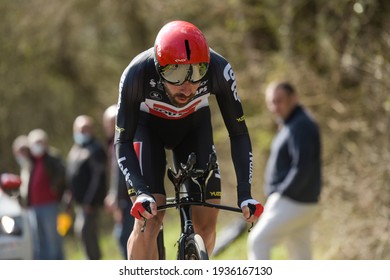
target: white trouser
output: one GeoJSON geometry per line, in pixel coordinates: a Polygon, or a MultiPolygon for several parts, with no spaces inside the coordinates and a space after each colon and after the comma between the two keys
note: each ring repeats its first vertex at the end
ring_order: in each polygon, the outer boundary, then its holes
{"type": "Polygon", "coordinates": [[[312,258],[311,251],[311,226],[318,213],[318,203],[300,203],[286,197],[282,196],[278,193],[274,193],[269,196],[266,202],[263,214],[248,236],[248,259],[270,259],[270,255],[272,247],[285,240],[290,259],[294,259],[303,260],[312,258]]]}

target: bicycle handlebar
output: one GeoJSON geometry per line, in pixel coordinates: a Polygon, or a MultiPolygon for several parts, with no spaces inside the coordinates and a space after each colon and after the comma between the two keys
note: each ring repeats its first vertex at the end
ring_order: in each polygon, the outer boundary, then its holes
{"type": "Polygon", "coordinates": [[[240,208],[223,205],[205,202],[203,201],[180,201],[178,202],[170,203],[159,206],[157,208],[158,211],[167,209],[172,208],[176,208],[180,206],[203,206],[211,208],[215,208],[239,213],[243,212],[240,208]]]}
{"type": "MultiPolygon", "coordinates": [[[[188,158],[185,164],[181,163],[178,171],[176,172],[169,168],[167,171],[168,178],[169,178],[175,187],[175,198],[174,202],[161,205],[157,207],[157,211],[159,211],[171,208],[176,208],[188,206],[202,206],[206,207],[219,209],[239,213],[243,212],[241,208],[218,204],[206,202],[204,198],[205,187],[208,181],[212,175],[214,171],[218,169],[217,159],[215,151],[210,154],[206,169],[205,170],[199,169],[194,169],[196,161],[196,157],[195,153],[191,153],[188,158]],[[180,198],[180,188],[183,183],[188,179],[192,179],[200,187],[202,194],[200,200],[194,200],[188,196],[180,198]],[[201,181],[199,182],[199,178],[201,181]]],[[[248,205],[252,216],[255,212],[256,208],[250,207],[253,205],[248,205]]],[[[141,231],[143,231],[146,225],[146,218],[144,225],[141,231]]],[[[251,226],[248,231],[249,232],[253,226],[253,221],[251,226]]],[[[147,207],[150,205],[144,205],[147,207]]]]}

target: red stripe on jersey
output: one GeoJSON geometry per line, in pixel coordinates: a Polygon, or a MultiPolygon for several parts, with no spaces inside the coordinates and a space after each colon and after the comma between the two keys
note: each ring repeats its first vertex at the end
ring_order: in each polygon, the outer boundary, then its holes
{"type": "Polygon", "coordinates": [[[173,110],[173,109],[163,105],[155,103],[151,109],[150,107],[150,113],[156,116],[166,118],[178,119],[183,118],[195,112],[196,106],[202,101],[200,100],[196,100],[191,106],[182,110],[173,110]]]}
{"type": "Polygon", "coordinates": [[[209,93],[199,97],[192,101],[183,108],[178,108],[161,101],[158,101],[150,99],[146,99],[141,105],[141,111],[146,112],[158,117],[166,119],[180,119],[186,117],[201,108],[208,106],[208,99],[209,93]]]}
{"type": "Polygon", "coordinates": [[[134,149],[139,162],[140,169],[142,174],[143,174],[142,165],[142,142],[133,142],[134,149]]]}

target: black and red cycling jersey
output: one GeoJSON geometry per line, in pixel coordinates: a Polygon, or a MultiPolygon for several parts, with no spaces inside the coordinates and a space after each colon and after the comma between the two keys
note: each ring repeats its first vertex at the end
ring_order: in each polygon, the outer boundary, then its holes
{"type": "MultiPolygon", "coordinates": [[[[120,81],[119,90],[118,111],[116,125],[116,136],[115,144],[118,163],[125,177],[129,189],[137,195],[143,193],[152,195],[147,177],[155,175],[153,174],[145,175],[143,168],[148,168],[148,164],[143,167],[140,163],[139,148],[133,143],[139,143],[138,136],[145,141],[145,137],[153,138],[150,145],[155,145],[157,143],[167,149],[180,150],[181,141],[191,141],[194,135],[201,133],[208,134],[211,129],[211,125],[207,125],[210,129],[199,129],[204,122],[211,122],[209,104],[208,99],[210,95],[215,95],[222,116],[230,137],[231,153],[237,180],[237,189],[239,206],[242,201],[251,198],[252,164],[252,152],[251,143],[241,103],[238,96],[236,80],[231,66],[223,56],[210,49],[210,61],[208,71],[201,81],[196,93],[192,100],[185,106],[179,108],[172,104],[164,89],[164,85],[155,67],[154,56],[154,49],[150,48],[135,57],[124,71],[120,81]]],[[[203,136],[213,138],[210,134],[203,136]]],[[[149,146],[149,150],[155,146],[149,146]]]]}

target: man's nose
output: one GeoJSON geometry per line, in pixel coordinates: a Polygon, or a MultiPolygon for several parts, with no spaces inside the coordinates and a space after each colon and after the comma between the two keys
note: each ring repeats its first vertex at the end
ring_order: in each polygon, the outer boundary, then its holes
{"type": "Polygon", "coordinates": [[[185,94],[187,96],[191,95],[193,92],[193,84],[191,82],[187,81],[183,83],[182,86],[181,90],[183,94],[185,94]]]}

